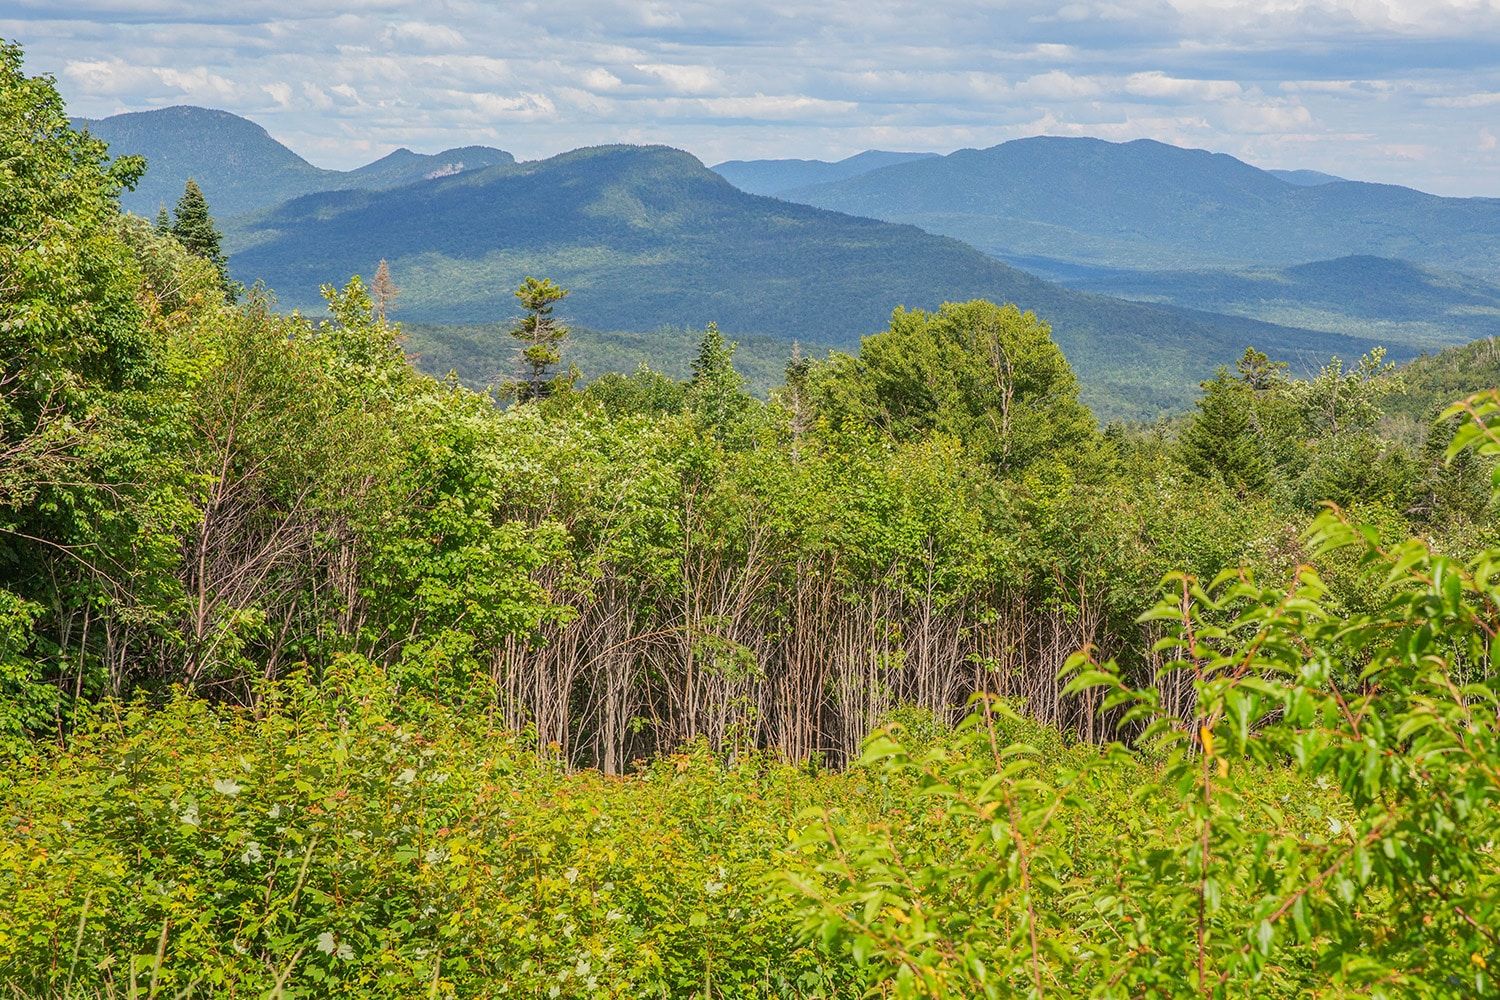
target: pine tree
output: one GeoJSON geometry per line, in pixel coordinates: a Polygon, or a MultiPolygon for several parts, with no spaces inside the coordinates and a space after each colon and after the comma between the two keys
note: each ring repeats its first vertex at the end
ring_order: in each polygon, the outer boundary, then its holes
{"type": "Polygon", "coordinates": [[[527,277],[514,294],[527,312],[513,324],[510,335],[525,345],[519,353],[524,376],[510,386],[519,403],[544,398],[552,393],[566,377],[553,375],[553,368],[561,362],[560,344],[569,336],[569,328],[553,318],[552,313],[556,303],[570,294],[550,280],[527,277]]]}
{"type": "Polygon", "coordinates": [[[155,231],[160,234],[170,234],[171,230],[171,221],[165,204],[164,203],[159,206],[159,211],[155,219],[154,226],[155,231]]]}
{"type": "Polygon", "coordinates": [[[392,278],[387,260],[381,259],[377,267],[370,291],[375,317],[382,323],[386,322],[388,312],[394,310],[395,302],[399,295],[399,290],[392,278]]]}
{"type": "Polygon", "coordinates": [[[222,236],[217,229],[201,190],[193,179],[189,178],[175,209],[175,220],[171,227],[172,234],[188,251],[209,261],[219,273],[221,284],[227,295],[233,296],[233,287],[227,274],[227,261],[221,247],[222,236]]]}

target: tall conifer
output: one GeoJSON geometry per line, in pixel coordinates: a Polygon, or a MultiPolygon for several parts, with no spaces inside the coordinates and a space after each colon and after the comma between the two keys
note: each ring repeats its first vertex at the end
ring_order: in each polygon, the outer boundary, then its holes
{"type": "Polygon", "coordinates": [[[220,276],[221,283],[227,294],[232,294],[232,286],[227,271],[227,261],[221,247],[222,237],[217,229],[202,191],[193,179],[189,178],[175,209],[175,220],[171,227],[171,232],[188,251],[207,260],[214,265],[220,276]]]}

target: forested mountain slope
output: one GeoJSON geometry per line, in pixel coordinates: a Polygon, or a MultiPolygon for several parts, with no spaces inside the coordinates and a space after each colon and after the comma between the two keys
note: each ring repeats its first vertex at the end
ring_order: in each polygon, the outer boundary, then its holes
{"type": "Polygon", "coordinates": [[[425,156],[401,149],[354,171],[338,171],[316,167],[270,136],[262,126],[232,113],[189,106],[180,106],[151,111],[122,114],[98,120],[78,120],[74,123],[109,143],[112,155],[136,154],[146,157],[149,169],[134,190],[122,194],[122,207],[151,218],[160,205],[173,206],[189,177],[196,180],[222,220],[268,208],[285,200],[313,192],[344,188],[378,188],[417,182],[427,175],[513,162],[509,153],[476,145],[425,156]]]}
{"type": "Polygon", "coordinates": [[[958,242],[917,230],[743,193],[681,151],[660,147],[609,146],[578,150],[551,159],[478,171],[389,191],[323,193],[294,200],[252,222],[231,246],[233,275],[246,283],[264,279],[287,306],[315,306],[318,286],[332,274],[367,273],[384,257],[403,289],[400,318],[423,323],[499,322],[514,311],[510,291],[527,274],[546,273],[573,290],[566,311],[579,323],[601,330],[650,330],[669,325],[698,327],[715,320],[731,333],[799,339],[808,344],[847,345],[885,325],[894,306],[925,307],[974,298],[1012,301],[1045,317],[1084,381],[1090,402],[1104,415],[1145,415],[1182,406],[1200,379],[1251,343],[1311,367],[1332,352],[1357,357],[1371,341],[1285,328],[1237,317],[1222,317],[1083,294],[1033,277],[958,242]]]}
{"type": "Polygon", "coordinates": [[[783,192],[782,197],[836,210],[912,224],[961,239],[1000,257],[1031,255],[1138,269],[1196,268],[1206,266],[1282,266],[1355,254],[1372,254],[1494,277],[1500,273],[1500,198],[1443,198],[1398,186],[1343,181],[1310,185],[1293,183],[1227,155],[1177,147],[1150,140],[1116,143],[1090,138],[1035,137],[884,168],[844,180],[783,192]]]}

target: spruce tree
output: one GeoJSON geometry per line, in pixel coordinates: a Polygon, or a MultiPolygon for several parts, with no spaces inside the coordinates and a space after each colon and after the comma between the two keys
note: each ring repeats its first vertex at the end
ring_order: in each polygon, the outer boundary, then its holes
{"type": "Polygon", "coordinates": [[[1197,410],[1183,430],[1181,441],[1182,458],[1188,467],[1203,476],[1218,479],[1230,486],[1248,492],[1264,492],[1270,485],[1274,471],[1256,434],[1252,406],[1252,391],[1246,383],[1232,377],[1226,367],[1221,367],[1213,380],[1202,383],[1203,393],[1197,403],[1197,410]]]}
{"type": "Polygon", "coordinates": [[[221,247],[222,237],[216,227],[202,191],[193,179],[189,178],[175,209],[175,220],[171,227],[171,232],[188,251],[209,261],[219,273],[221,284],[227,295],[232,295],[233,287],[227,274],[227,261],[221,247]]]}
{"type": "Polygon", "coordinates": [[[171,221],[165,204],[161,204],[157,215],[155,219],[154,226],[155,231],[160,234],[170,234],[171,230],[171,221]]]}
{"type": "Polygon", "coordinates": [[[715,323],[709,323],[700,342],[698,354],[691,364],[692,377],[688,393],[689,403],[716,432],[722,438],[749,405],[750,398],[744,387],[745,379],[733,366],[733,357],[738,345],[725,339],[715,323]]]}
{"type": "Polygon", "coordinates": [[[525,345],[519,352],[523,376],[510,386],[519,403],[544,398],[555,390],[564,377],[553,375],[553,368],[561,362],[560,344],[569,336],[569,329],[552,317],[554,305],[570,293],[549,280],[527,277],[514,294],[526,312],[513,325],[509,335],[525,345]]]}

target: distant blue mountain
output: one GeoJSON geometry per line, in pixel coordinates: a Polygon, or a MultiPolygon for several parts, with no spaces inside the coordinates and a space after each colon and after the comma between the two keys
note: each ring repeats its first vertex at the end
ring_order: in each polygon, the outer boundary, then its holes
{"type": "Polygon", "coordinates": [[[159,110],[122,114],[99,120],[79,119],[74,124],[109,142],[112,155],[139,154],[147,158],[148,170],[137,189],[122,196],[122,206],[141,215],[154,215],[160,205],[173,206],[190,176],[198,182],[219,222],[228,223],[237,216],[257,212],[297,196],[330,189],[390,187],[469,169],[514,162],[511,153],[477,146],[423,156],[402,148],[373,163],[349,172],[316,167],[270,136],[262,126],[228,112],[181,105],[159,110]]]}
{"type": "Polygon", "coordinates": [[[1282,267],[1307,261],[1367,254],[1500,279],[1500,198],[1444,198],[1397,186],[1341,181],[1299,185],[1229,156],[1142,140],[1122,144],[1084,138],[1037,137],[889,166],[844,179],[781,192],[780,197],[838,211],[911,224],[958,239],[1007,259],[1030,256],[1140,270],[1199,269],[1206,267],[1282,267]]]}
{"type": "Polygon", "coordinates": [[[896,164],[935,157],[937,153],[868,150],[838,161],[790,159],[737,160],[721,163],[711,168],[743,191],[754,194],[773,195],[795,188],[845,179],[896,164]]]}

